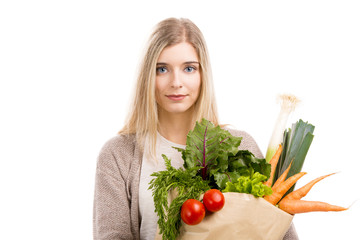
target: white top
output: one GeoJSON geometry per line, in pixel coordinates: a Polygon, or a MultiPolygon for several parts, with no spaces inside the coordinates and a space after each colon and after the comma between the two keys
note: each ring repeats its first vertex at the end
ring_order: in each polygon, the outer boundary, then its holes
{"type": "MultiPolygon", "coordinates": [[[[184,162],[179,151],[173,148],[173,147],[185,148],[185,145],[177,144],[170,141],[166,139],[158,133],[156,143],[156,155],[157,163],[152,159],[148,159],[149,154],[143,154],[139,188],[139,205],[141,221],[140,224],[140,240],[153,240],[155,237],[157,229],[157,223],[158,217],[154,210],[155,210],[153,198],[152,194],[152,190],[148,190],[149,183],[153,177],[149,175],[155,172],[166,170],[165,162],[161,155],[164,154],[171,160],[171,165],[176,168],[183,167],[184,162]]],[[[146,138],[144,148],[146,152],[148,148],[148,142],[146,138]]]]}

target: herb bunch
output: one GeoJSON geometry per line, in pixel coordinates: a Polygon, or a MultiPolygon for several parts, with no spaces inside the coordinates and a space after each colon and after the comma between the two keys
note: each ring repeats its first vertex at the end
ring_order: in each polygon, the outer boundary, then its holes
{"type": "Polygon", "coordinates": [[[176,169],[171,164],[171,160],[166,155],[162,155],[165,161],[166,171],[160,171],[152,174],[155,178],[151,180],[149,189],[152,189],[155,206],[155,211],[159,217],[158,222],[159,229],[163,239],[167,239],[171,240],[176,239],[180,232],[181,220],[180,212],[182,204],[188,199],[199,199],[201,194],[210,189],[208,181],[204,181],[201,177],[197,175],[200,167],[196,167],[185,169],[176,169]],[[170,191],[177,191],[178,195],[169,205],[168,200],[168,195],[170,191]]]}

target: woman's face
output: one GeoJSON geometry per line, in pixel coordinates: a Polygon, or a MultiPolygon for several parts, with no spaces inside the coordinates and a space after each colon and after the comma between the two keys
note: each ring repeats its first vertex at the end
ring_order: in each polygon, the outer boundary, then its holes
{"type": "Polygon", "coordinates": [[[161,53],[157,61],[156,76],[156,88],[155,90],[157,103],[160,109],[164,112],[172,114],[179,113],[183,113],[189,111],[196,101],[199,95],[201,82],[200,65],[196,51],[192,45],[186,42],[184,42],[165,48],[161,53]]]}

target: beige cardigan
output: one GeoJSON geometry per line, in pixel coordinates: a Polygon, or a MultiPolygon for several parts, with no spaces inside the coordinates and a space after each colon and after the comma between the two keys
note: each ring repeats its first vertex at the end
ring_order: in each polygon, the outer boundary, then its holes
{"type": "MultiPolygon", "coordinates": [[[[120,240],[140,239],[139,234],[140,230],[139,201],[139,184],[142,156],[142,152],[137,143],[134,135],[117,135],[111,139],[105,144],[100,152],[98,159],[96,172],[95,189],[93,216],[93,236],[94,240],[120,240]]],[[[240,147],[242,149],[247,149],[259,158],[264,158],[258,146],[252,137],[246,132],[228,129],[233,135],[243,137],[240,147]]],[[[289,240],[297,240],[298,236],[292,224],[284,239],[289,240]]]]}

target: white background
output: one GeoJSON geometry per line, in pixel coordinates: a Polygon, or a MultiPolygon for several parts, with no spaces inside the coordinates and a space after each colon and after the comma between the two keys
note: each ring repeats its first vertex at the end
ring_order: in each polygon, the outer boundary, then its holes
{"type": "MultiPolygon", "coordinates": [[[[315,125],[315,136],[303,168],[308,174],[299,181],[298,187],[317,177],[332,172],[340,172],[317,184],[305,199],[323,201],[347,207],[360,197],[358,179],[360,169],[359,144],[360,128],[358,82],[360,78],[360,7],[358,1],[193,1],[82,1],[78,0],[48,1],[8,1],[0,3],[0,170],[0,239],[92,239],[92,205],[96,158],[103,144],[119,130],[123,123],[142,50],[153,26],[166,17],[186,17],[194,21],[203,32],[209,46],[221,121],[251,133],[265,153],[279,109],[275,98],[280,93],[293,93],[303,101],[289,119],[288,126],[300,118],[315,125]]],[[[358,239],[360,203],[356,201],[348,211],[337,213],[311,213],[295,215],[294,220],[300,239],[358,239]]]]}

